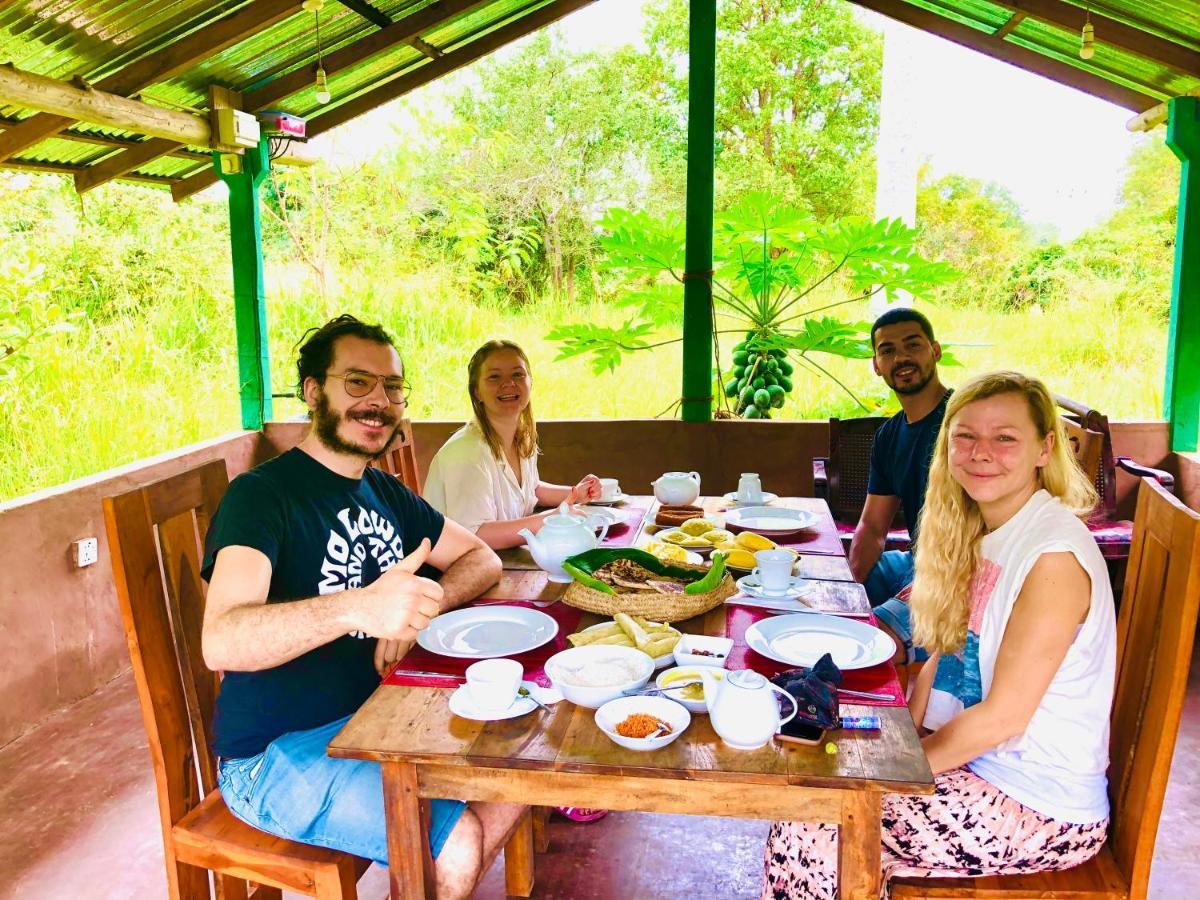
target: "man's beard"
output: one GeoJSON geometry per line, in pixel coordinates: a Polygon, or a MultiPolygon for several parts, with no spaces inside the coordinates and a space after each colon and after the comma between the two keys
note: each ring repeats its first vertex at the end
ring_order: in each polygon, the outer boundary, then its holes
{"type": "Polygon", "coordinates": [[[312,414],[314,432],[322,444],[331,451],[373,460],[381,457],[389,450],[399,428],[399,418],[384,410],[373,411],[371,415],[382,420],[385,425],[394,425],[393,431],[380,450],[376,451],[355,443],[343,439],[338,432],[340,425],[347,417],[332,410],[324,390],[319,389],[316,407],[312,414]]]}
{"type": "Polygon", "coordinates": [[[936,365],[931,365],[927,372],[922,371],[918,366],[914,366],[920,376],[918,380],[907,386],[896,386],[894,376],[888,380],[889,386],[897,395],[911,395],[919,393],[932,381],[936,372],[936,365]]]}

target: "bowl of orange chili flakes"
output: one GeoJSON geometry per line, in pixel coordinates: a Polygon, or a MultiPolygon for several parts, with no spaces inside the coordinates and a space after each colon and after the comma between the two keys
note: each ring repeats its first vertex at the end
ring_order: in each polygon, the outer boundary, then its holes
{"type": "Polygon", "coordinates": [[[681,735],[691,723],[691,713],[680,704],[666,698],[647,696],[617,698],[604,704],[594,713],[597,726],[612,740],[620,746],[637,751],[651,751],[667,746],[681,735]]]}

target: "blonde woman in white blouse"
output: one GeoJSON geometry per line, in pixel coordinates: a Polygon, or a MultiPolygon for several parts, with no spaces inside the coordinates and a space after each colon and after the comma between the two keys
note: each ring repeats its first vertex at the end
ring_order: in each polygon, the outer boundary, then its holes
{"type": "Polygon", "coordinates": [[[536,427],[531,408],[532,379],[527,354],[514,342],[494,340],[477,349],[468,365],[468,382],[474,418],[452,436],[434,457],[426,481],[424,497],[432,506],[475,533],[494,549],[512,548],[524,543],[518,532],[525,527],[536,533],[552,511],[534,514],[536,506],[556,507],[565,500],[572,505],[600,497],[600,481],[590,473],[573,487],[548,483],[539,479],[536,460],[538,452],[536,427]]]}

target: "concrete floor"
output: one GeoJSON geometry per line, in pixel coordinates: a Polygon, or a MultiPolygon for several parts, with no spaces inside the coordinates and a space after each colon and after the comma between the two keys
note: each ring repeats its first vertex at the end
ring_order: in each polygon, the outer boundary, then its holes
{"type": "MultiPolygon", "coordinates": [[[[127,674],[0,751],[0,898],[162,898],[166,893],[154,784],[132,680],[127,674]]],[[[554,817],[551,822],[551,850],[537,859],[536,898],[757,898],[767,822],[614,812],[596,823],[576,824],[554,817]]],[[[1200,825],[1195,816],[1200,800],[1200,642],[1198,646],[1158,837],[1149,896],[1173,899],[1200,895],[1200,825]]],[[[373,900],[387,896],[386,871],[375,865],[359,883],[360,897],[373,900]]],[[[503,896],[502,862],[496,863],[476,896],[490,900],[503,896]]]]}

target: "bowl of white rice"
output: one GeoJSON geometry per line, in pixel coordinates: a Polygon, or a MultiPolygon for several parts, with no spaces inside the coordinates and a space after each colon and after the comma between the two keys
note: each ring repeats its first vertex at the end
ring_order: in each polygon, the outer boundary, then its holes
{"type": "Polygon", "coordinates": [[[617,646],[594,645],[569,648],[550,657],[545,664],[545,673],[565,699],[580,706],[594,709],[611,700],[644,686],[654,672],[654,662],[648,654],[634,648],[617,646]]]}

